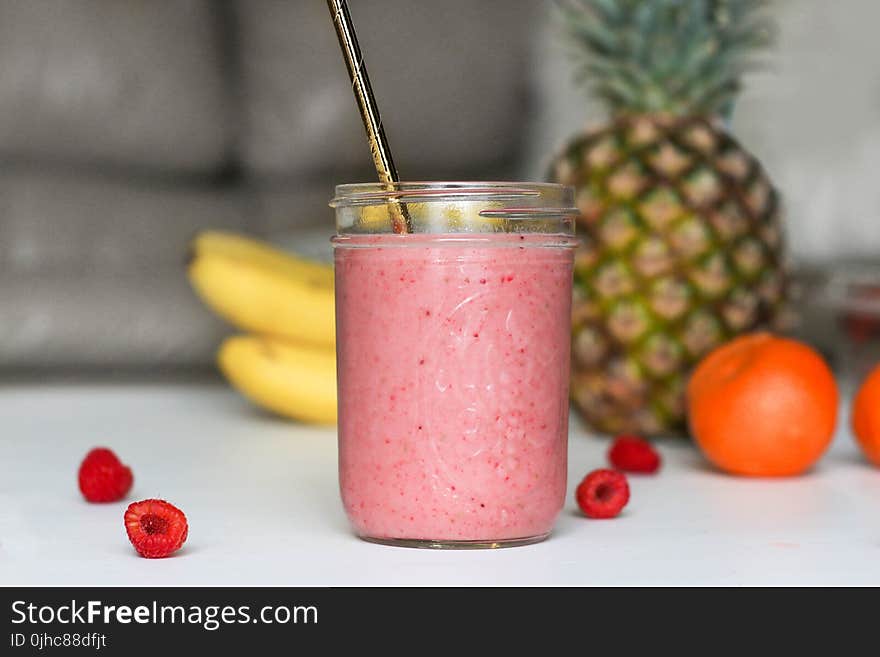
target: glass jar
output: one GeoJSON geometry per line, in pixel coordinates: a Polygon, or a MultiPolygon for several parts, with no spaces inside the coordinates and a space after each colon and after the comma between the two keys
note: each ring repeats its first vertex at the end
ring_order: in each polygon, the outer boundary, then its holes
{"type": "Polygon", "coordinates": [[[564,502],[566,488],[570,322],[575,209],[572,188],[551,183],[398,183],[391,189],[379,184],[340,185],[336,189],[337,236],[332,239],[335,249],[340,488],[344,507],[357,534],[367,541],[418,547],[484,548],[526,544],[546,539],[564,502]],[[405,219],[410,233],[393,232],[405,219]]]}

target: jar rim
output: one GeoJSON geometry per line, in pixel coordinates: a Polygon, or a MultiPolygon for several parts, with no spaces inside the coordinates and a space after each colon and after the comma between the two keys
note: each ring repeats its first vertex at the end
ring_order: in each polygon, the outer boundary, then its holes
{"type": "Polygon", "coordinates": [[[373,182],[340,184],[335,187],[335,196],[329,203],[329,207],[336,208],[358,205],[380,205],[392,200],[402,200],[410,202],[426,202],[440,198],[447,199],[502,201],[522,199],[533,199],[555,193],[567,202],[565,207],[553,208],[559,211],[554,214],[578,214],[577,208],[572,207],[573,191],[571,187],[561,184],[544,182],[506,181],[404,181],[389,183],[373,182]]]}
{"type": "Polygon", "coordinates": [[[395,232],[394,219],[405,215],[411,233],[515,233],[574,234],[576,220],[580,213],[574,202],[574,188],[561,184],[541,182],[473,181],[441,181],[411,182],[407,181],[386,184],[379,182],[344,184],[336,186],[336,197],[328,204],[335,209],[337,234],[380,234],[395,232]]]}

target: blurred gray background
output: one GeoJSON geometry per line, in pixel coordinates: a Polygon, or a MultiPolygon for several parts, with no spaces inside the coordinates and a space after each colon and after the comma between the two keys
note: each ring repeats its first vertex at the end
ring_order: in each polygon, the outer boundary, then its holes
{"type": "MultiPolygon", "coordinates": [[[[326,256],[333,223],[327,202],[336,183],[373,179],[368,152],[324,0],[0,0],[0,367],[3,373],[90,372],[107,373],[206,369],[226,328],[203,308],[188,288],[183,267],[187,240],[201,227],[227,228],[263,236],[307,254],[326,256]]],[[[584,124],[601,122],[605,113],[573,84],[571,58],[553,23],[549,0],[349,0],[401,175],[409,179],[542,178],[552,153],[584,124]]],[[[808,282],[846,293],[848,276],[871,280],[880,257],[880,43],[876,37],[880,3],[875,0],[779,0],[775,9],[781,29],[777,49],[765,58],[766,69],[748,78],[734,116],[733,131],[760,158],[784,194],[792,255],[808,282]]],[[[835,319],[806,312],[805,327],[839,327],[835,319]]]]}

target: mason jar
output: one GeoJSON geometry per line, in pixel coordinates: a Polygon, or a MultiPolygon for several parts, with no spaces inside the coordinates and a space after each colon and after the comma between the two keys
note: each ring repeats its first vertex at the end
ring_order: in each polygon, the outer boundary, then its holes
{"type": "Polygon", "coordinates": [[[566,494],[571,299],[575,209],[572,188],[552,184],[480,182],[340,184],[330,205],[336,209],[337,234],[333,239],[335,253],[340,486],[343,505],[356,534],[367,541],[415,547],[480,548],[529,544],[548,537],[566,494]]]}

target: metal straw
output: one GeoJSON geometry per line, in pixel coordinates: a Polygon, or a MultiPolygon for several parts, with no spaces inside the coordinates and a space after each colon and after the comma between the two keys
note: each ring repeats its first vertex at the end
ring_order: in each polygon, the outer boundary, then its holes
{"type": "MultiPolygon", "coordinates": [[[[351,81],[353,90],[367,134],[373,160],[380,182],[385,184],[387,190],[392,192],[399,179],[382,123],[365,64],[359,46],[346,0],[326,0],[330,11],[351,81]]],[[[391,198],[388,203],[394,233],[411,233],[413,229],[412,222],[405,206],[396,198],[391,198]]]]}

